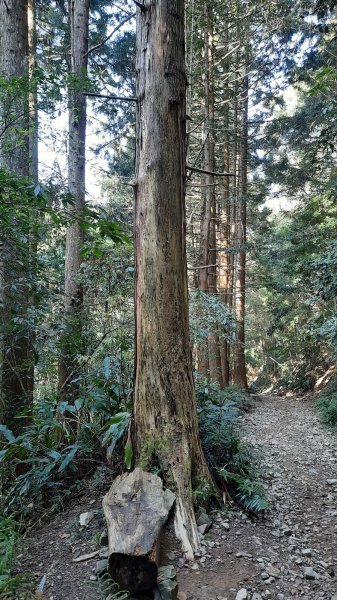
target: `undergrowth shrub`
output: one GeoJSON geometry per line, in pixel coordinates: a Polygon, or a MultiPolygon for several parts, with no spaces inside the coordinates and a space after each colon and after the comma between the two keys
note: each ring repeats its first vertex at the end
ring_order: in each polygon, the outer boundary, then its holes
{"type": "Polygon", "coordinates": [[[268,505],[262,484],[258,480],[259,475],[253,450],[249,444],[242,441],[238,426],[244,410],[248,410],[252,403],[247,393],[235,386],[229,386],[223,391],[215,384],[209,384],[201,378],[197,377],[196,391],[197,395],[200,436],[206,459],[213,475],[220,488],[226,488],[232,497],[249,511],[260,512],[266,509],[268,505]]]}
{"type": "Polygon", "coordinates": [[[316,406],[321,418],[322,422],[328,425],[333,427],[337,427],[337,376],[333,376],[327,385],[322,391],[316,401],[316,406]]]}
{"type": "MultiPolygon", "coordinates": [[[[44,506],[53,507],[58,511],[66,499],[73,496],[76,489],[80,490],[86,477],[92,477],[97,469],[102,465],[113,470],[121,470],[123,463],[123,438],[130,421],[130,413],[128,403],[118,395],[118,391],[109,378],[108,360],[104,359],[102,368],[91,381],[91,386],[84,390],[72,405],[54,398],[42,398],[22,415],[24,425],[20,435],[16,436],[5,425],[0,425],[0,476],[3,493],[1,500],[5,514],[20,517],[28,517],[44,506]]],[[[131,463],[132,455],[127,444],[124,459],[127,466],[131,463]]]]}
{"type": "Polygon", "coordinates": [[[12,568],[15,556],[16,546],[19,539],[17,524],[10,518],[0,516],[0,596],[2,600],[18,600],[23,597],[26,600],[37,596],[33,596],[34,585],[32,576],[28,574],[12,575],[12,568]]]}

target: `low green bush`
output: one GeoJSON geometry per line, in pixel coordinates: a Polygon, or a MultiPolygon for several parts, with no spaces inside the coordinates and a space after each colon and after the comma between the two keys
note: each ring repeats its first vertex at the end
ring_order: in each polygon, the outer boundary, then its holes
{"type": "MultiPolygon", "coordinates": [[[[40,508],[47,506],[57,510],[67,498],[72,496],[76,488],[80,488],[85,478],[92,477],[99,466],[123,463],[124,435],[129,425],[131,415],[127,402],[118,395],[119,391],[114,388],[108,360],[104,359],[102,368],[91,382],[91,386],[72,404],[53,398],[42,398],[22,414],[24,426],[20,435],[15,436],[11,430],[0,424],[0,476],[3,493],[0,503],[6,515],[28,518],[40,508]]],[[[129,469],[132,459],[131,446],[127,444],[124,450],[124,462],[129,469]]]]}
{"type": "Polygon", "coordinates": [[[337,426],[337,393],[333,395],[323,395],[316,400],[316,406],[320,415],[322,422],[328,425],[335,427],[337,426]]]}
{"type": "Polygon", "coordinates": [[[337,425],[337,375],[333,375],[325,386],[319,394],[316,400],[316,407],[323,423],[329,426],[336,427],[337,425]]]}
{"type": "Polygon", "coordinates": [[[268,505],[263,487],[259,480],[259,475],[253,450],[249,444],[242,441],[239,429],[239,423],[244,410],[248,409],[251,405],[251,401],[247,393],[235,386],[229,386],[223,391],[215,384],[209,384],[197,376],[196,384],[200,437],[207,462],[216,481],[221,488],[225,486],[231,496],[241,505],[248,510],[258,513],[267,509],[268,505]]]}
{"type": "Polygon", "coordinates": [[[12,575],[12,568],[15,556],[16,546],[19,539],[18,528],[17,524],[11,519],[6,517],[0,516],[0,597],[4,600],[17,600],[24,597],[26,600],[37,596],[33,596],[34,584],[32,576],[28,574],[12,575]]]}

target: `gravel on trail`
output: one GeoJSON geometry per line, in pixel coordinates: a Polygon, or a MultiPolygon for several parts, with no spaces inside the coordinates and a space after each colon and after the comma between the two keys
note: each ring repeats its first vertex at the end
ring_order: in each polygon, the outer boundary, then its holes
{"type": "Polygon", "coordinates": [[[260,600],[266,598],[273,600],[289,600],[295,598],[315,600],[322,598],[337,600],[337,435],[322,426],[311,400],[291,397],[262,396],[256,401],[252,412],[244,415],[243,436],[256,448],[263,459],[264,483],[267,491],[270,507],[264,519],[256,521],[249,519],[244,513],[236,512],[224,516],[220,514],[215,516],[213,526],[204,540],[204,556],[197,560],[193,568],[184,567],[179,571],[180,588],[185,590],[191,600],[260,600]]]}

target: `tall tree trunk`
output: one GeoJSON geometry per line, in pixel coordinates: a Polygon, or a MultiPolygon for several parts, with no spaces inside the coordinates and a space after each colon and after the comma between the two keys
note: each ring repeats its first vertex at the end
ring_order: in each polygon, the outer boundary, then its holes
{"type": "MultiPolygon", "coordinates": [[[[0,421],[10,427],[17,433],[20,429],[20,422],[13,417],[31,401],[32,394],[30,336],[27,330],[27,312],[28,298],[27,273],[23,264],[27,265],[27,256],[29,252],[24,243],[18,245],[2,230],[1,282],[3,307],[2,311],[1,384],[0,421]]],[[[20,177],[29,176],[29,122],[28,99],[28,43],[27,0],[8,0],[0,3],[0,75],[10,82],[22,78],[21,84],[17,86],[17,93],[12,93],[11,116],[15,114],[15,123],[7,129],[0,142],[0,165],[20,177]]],[[[4,117],[6,106],[0,106],[0,111],[4,117]]],[[[14,221],[13,228],[19,227],[19,221],[14,221]]]]}
{"type": "MultiPolygon", "coordinates": [[[[29,174],[35,186],[38,184],[39,173],[38,154],[38,100],[37,77],[36,33],[36,13],[35,0],[28,0],[28,54],[29,86],[28,105],[29,103],[29,174]]],[[[37,264],[38,236],[39,213],[36,210],[32,220],[30,238],[30,270],[33,275],[36,274],[37,264]]],[[[30,382],[32,394],[34,390],[35,362],[34,353],[35,337],[35,324],[34,329],[31,334],[30,355],[30,382]]],[[[36,307],[36,288],[32,282],[29,297],[29,305],[31,309],[36,307]]]]}
{"type": "MultiPolygon", "coordinates": [[[[230,260],[230,229],[231,225],[230,220],[230,178],[224,177],[222,193],[219,203],[218,228],[218,241],[220,248],[217,259],[219,265],[218,274],[218,288],[220,297],[223,302],[229,306],[230,260]]],[[[223,136],[224,145],[223,156],[223,171],[229,173],[230,171],[230,154],[229,131],[230,124],[229,115],[229,68],[227,57],[224,62],[225,80],[223,87],[223,99],[224,103],[223,116],[224,133],[223,136]]],[[[220,337],[219,344],[220,348],[221,364],[223,387],[229,386],[230,380],[230,346],[224,337],[220,337]]],[[[228,49],[228,12],[226,9],[224,39],[225,45],[223,54],[227,55],[228,49]]],[[[229,334],[229,329],[227,326],[226,330],[222,332],[223,336],[229,334]]]]}
{"type": "Polygon", "coordinates": [[[136,462],[147,469],[153,463],[160,466],[166,483],[174,488],[176,495],[175,528],[177,536],[182,542],[184,551],[190,559],[199,546],[199,537],[194,514],[192,492],[192,484],[211,485],[210,477],[199,441],[188,323],[188,302],[185,230],[186,91],[186,81],[184,47],[184,0],[152,0],[143,2],[143,8],[137,7],[137,108],[135,216],[136,288],[135,295],[136,323],[135,395],[134,402],[134,434],[136,462]]]}
{"type": "Polygon", "coordinates": [[[235,286],[236,290],[235,299],[235,304],[237,327],[234,354],[233,382],[246,390],[248,386],[247,381],[245,353],[245,295],[246,273],[246,249],[242,248],[246,243],[246,223],[247,179],[248,137],[248,74],[244,76],[242,93],[243,97],[242,102],[242,109],[240,139],[238,198],[238,206],[236,224],[236,243],[241,247],[239,251],[237,255],[236,276],[235,286]]]}
{"type": "Polygon", "coordinates": [[[67,228],[66,241],[65,270],[65,288],[64,299],[66,323],[65,333],[61,341],[61,356],[59,362],[59,390],[63,397],[70,401],[74,400],[78,391],[78,366],[77,358],[82,350],[82,318],[83,292],[80,280],[80,273],[82,260],[81,254],[84,238],[82,224],[85,205],[85,150],[86,128],[86,97],[83,92],[86,85],[87,71],[89,0],[70,0],[69,11],[71,54],[71,64],[68,89],[69,97],[69,136],[68,159],[68,182],[69,190],[74,200],[74,222],[67,228]]]}
{"type": "MultiPolygon", "coordinates": [[[[203,59],[203,70],[202,74],[203,90],[202,104],[203,120],[202,136],[203,158],[203,166],[205,171],[209,171],[214,170],[211,163],[214,162],[214,146],[212,154],[212,147],[210,127],[210,53],[209,10],[206,2],[204,5],[204,36],[203,59]]],[[[214,179],[212,175],[206,174],[202,179],[203,190],[202,195],[202,207],[200,227],[200,246],[198,280],[198,289],[207,294],[209,290],[209,266],[210,230],[212,203],[212,199],[214,179]]],[[[199,372],[205,376],[209,377],[209,354],[208,337],[199,344],[197,367],[199,372]]]]}
{"type": "Polygon", "coordinates": [[[29,163],[30,161],[29,173],[35,184],[38,184],[38,118],[37,95],[37,68],[36,45],[36,15],[35,0],[28,0],[28,49],[29,53],[28,57],[29,79],[29,163]]]}
{"type": "MultiPolygon", "coordinates": [[[[208,87],[207,91],[208,97],[208,140],[209,171],[215,172],[215,145],[214,102],[214,58],[213,25],[213,10],[211,6],[207,6],[207,40],[206,44],[207,58],[207,71],[208,75],[207,79],[208,87]]],[[[217,270],[216,266],[217,260],[217,241],[216,237],[217,209],[214,175],[207,175],[207,183],[206,192],[208,196],[208,202],[210,206],[209,217],[209,244],[207,261],[209,265],[208,272],[208,291],[211,296],[217,294],[217,270]]],[[[209,371],[210,381],[214,383],[218,383],[221,388],[223,385],[218,333],[216,324],[214,330],[209,332],[208,337],[209,371]]]]}

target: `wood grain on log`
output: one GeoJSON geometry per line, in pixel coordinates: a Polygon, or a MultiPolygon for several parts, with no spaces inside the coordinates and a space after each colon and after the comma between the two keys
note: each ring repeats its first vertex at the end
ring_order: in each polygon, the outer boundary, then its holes
{"type": "Polygon", "coordinates": [[[156,583],[160,533],[167,520],[176,496],[169,490],[164,490],[162,480],[155,475],[137,468],[131,473],[117,477],[103,500],[103,507],[108,527],[109,547],[109,571],[111,576],[120,586],[133,594],[152,588],[156,583]]]}

